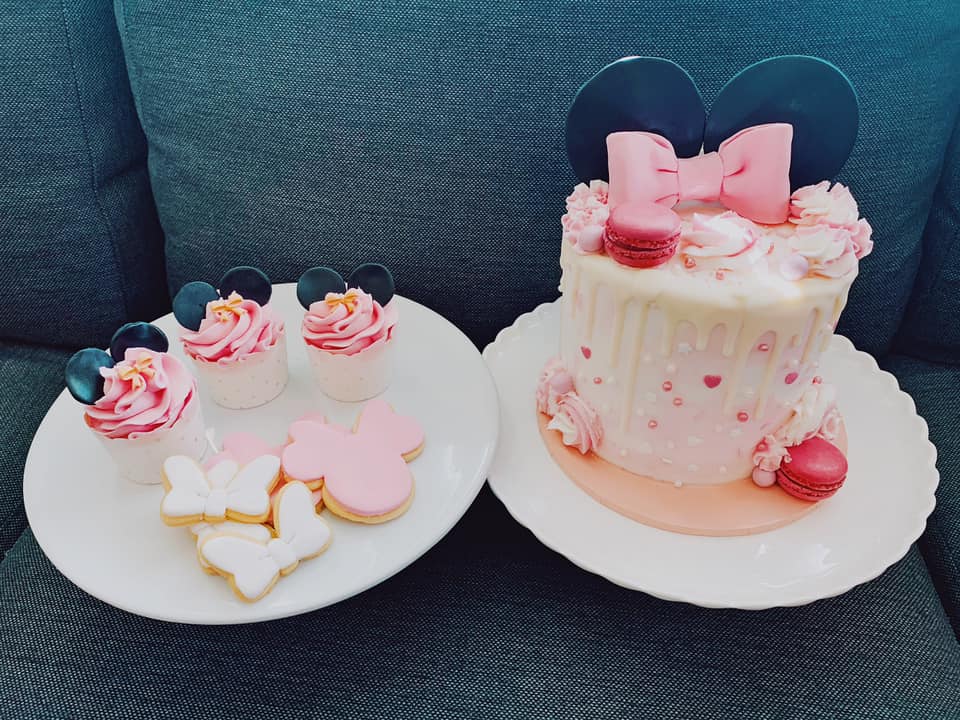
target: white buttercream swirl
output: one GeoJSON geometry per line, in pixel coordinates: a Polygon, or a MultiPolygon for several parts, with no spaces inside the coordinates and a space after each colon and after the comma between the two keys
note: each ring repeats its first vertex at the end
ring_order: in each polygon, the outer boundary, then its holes
{"type": "Polygon", "coordinates": [[[574,384],[572,376],[565,368],[558,357],[554,357],[546,364],[541,373],[536,390],[537,406],[539,411],[552,416],[558,412],[558,401],[563,394],[574,390],[574,384]]]}
{"type": "Polygon", "coordinates": [[[840,416],[836,406],[836,392],[832,385],[821,383],[812,383],[794,406],[792,413],[776,432],[764,437],[753,456],[754,465],[767,472],[773,472],[779,469],[784,458],[788,453],[788,448],[795,446],[814,436],[819,436],[830,442],[835,440],[840,428],[840,416]]]}
{"type": "Polygon", "coordinates": [[[687,269],[712,271],[723,270],[746,270],[765,257],[770,249],[770,241],[753,222],[729,210],[717,215],[694,214],[691,226],[680,235],[680,255],[687,269]]]}
{"type": "Polygon", "coordinates": [[[810,273],[832,278],[839,278],[855,270],[858,266],[856,250],[852,235],[847,229],[825,225],[805,225],[797,228],[796,233],[787,241],[791,251],[807,261],[810,273]]]}

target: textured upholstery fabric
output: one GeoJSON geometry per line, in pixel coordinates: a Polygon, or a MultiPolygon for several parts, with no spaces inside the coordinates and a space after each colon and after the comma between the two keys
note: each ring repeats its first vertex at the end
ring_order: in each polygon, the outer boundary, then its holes
{"type": "Polygon", "coordinates": [[[521,312],[556,296],[560,213],[574,181],[563,154],[563,117],[577,87],[604,64],[627,54],[663,55],[689,68],[710,103],[726,79],[751,62],[778,53],[816,53],[844,68],[858,89],[862,106],[860,139],[841,179],[850,184],[876,231],[876,248],[854,289],[840,329],[862,348],[877,353],[888,347],[910,291],[919,255],[917,249],[960,100],[960,15],[938,0],[915,4],[806,2],[802,8],[772,0],[656,2],[523,3],[510,5],[430,0],[395,3],[267,0],[254,4],[192,3],[190,7],[146,0],[114,0],[134,91],[150,148],[151,177],[167,244],[171,288],[193,279],[213,279],[235,262],[262,263],[276,279],[291,280],[311,264],[331,264],[348,270],[362,259],[382,259],[397,270],[400,291],[442,312],[481,344],[521,312]]]}
{"type": "Polygon", "coordinates": [[[960,704],[960,650],[916,550],[875,582],[835,599],[800,608],[764,612],[708,611],[631,592],[578,569],[510,522],[501,506],[487,492],[443,543],[401,574],[362,595],[316,613],[262,625],[231,627],[179,627],[131,616],[91,599],[58,574],[26,532],[0,568],[0,666],[16,670],[0,674],[0,703],[5,717],[30,718],[305,718],[669,718],[943,719],[955,717],[960,704]]]}
{"type": "Polygon", "coordinates": [[[63,368],[70,353],[65,351],[0,342],[0,458],[0,559],[11,546],[26,526],[22,497],[23,467],[34,432],[54,399],[63,388],[63,368]]]}
{"type": "Polygon", "coordinates": [[[897,343],[905,354],[924,357],[935,361],[960,362],[960,122],[957,123],[947,152],[942,175],[935,194],[934,203],[924,232],[923,255],[913,296],[907,310],[897,343]]]}
{"type": "Polygon", "coordinates": [[[105,344],[113,330],[129,317],[152,319],[167,301],[162,254],[162,238],[151,196],[145,163],[146,146],[135,113],[109,0],[0,2],[0,216],[0,337],[64,345],[105,344]]]}
{"type": "Polygon", "coordinates": [[[884,362],[885,368],[897,376],[902,388],[914,397],[919,414],[928,422],[931,440],[938,450],[938,467],[941,476],[937,494],[937,504],[920,544],[923,555],[940,593],[945,607],[960,638],[960,438],[957,433],[960,428],[960,367],[933,363],[903,356],[892,356],[884,362]]]}

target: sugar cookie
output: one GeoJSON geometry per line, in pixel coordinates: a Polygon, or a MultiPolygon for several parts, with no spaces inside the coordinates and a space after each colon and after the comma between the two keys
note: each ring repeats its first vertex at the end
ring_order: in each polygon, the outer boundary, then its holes
{"type": "Polygon", "coordinates": [[[198,559],[202,569],[209,574],[215,575],[219,574],[213,569],[209,565],[199,553],[200,546],[205,539],[214,534],[228,533],[248,537],[261,543],[266,543],[273,538],[273,533],[270,528],[262,524],[250,524],[227,520],[219,523],[211,523],[201,522],[190,526],[189,530],[196,537],[196,542],[198,559]]]}
{"type": "Polygon", "coordinates": [[[215,532],[200,541],[199,552],[201,560],[217,573],[226,577],[235,594],[245,602],[255,602],[268,594],[280,577],[294,571],[301,561],[317,556],[327,548],[332,536],[330,529],[315,510],[309,489],[302,483],[294,482],[283,486],[274,501],[274,516],[276,520],[276,537],[264,542],[232,532],[215,532]]]}
{"type": "Polygon", "coordinates": [[[334,513],[348,520],[365,523],[381,523],[397,517],[409,507],[414,493],[414,481],[407,464],[421,453],[424,443],[424,431],[414,419],[396,415],[384,400],[373,400],[364,407],[352,433],[333,426],[307,422],[295,423],[290,430],[292,443],[285,448],[283,455],[284,475],[289,478],[308,478],[322,483],[324,504],[334,513]]]}
{"type": "Polygon", "coordinates": [[[168,457],[163,466],[163,484],[166,492],[161,504],[161,517],[166,524],[173,526],[191,525],[200,522],[218,522],[228,519],[249,523],[260,523],[267,519],[271,510],[270,493],[279,480],[280,459],[272,455],[261,455],[242,467],[235,460],[226,460],[206,471],[194,460],[185,456],[168,457]]]}

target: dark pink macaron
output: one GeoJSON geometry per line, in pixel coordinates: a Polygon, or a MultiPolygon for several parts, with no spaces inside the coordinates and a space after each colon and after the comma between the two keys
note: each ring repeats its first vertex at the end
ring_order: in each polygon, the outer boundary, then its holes
{"type": "Polygon", "coordinates": [[[680,236],[681,222],[679,217],[672,209],[650,202],[631,202],[616,206],[611,212],[607,221],[604,234],[605,251],[619,263],[635,268],[651,268],[666,262],[675,254],[680,236]]]}
{"type": "Polygon", "coordinates": [[[813,502],[827,498],[836,493],[845,481],[848,468],[847,460],[843,452],[833,444],[820,437],[813,437],[788,450],[788,454],[777,473],[777,482],[789,494],[800,499],[813,502]]]}

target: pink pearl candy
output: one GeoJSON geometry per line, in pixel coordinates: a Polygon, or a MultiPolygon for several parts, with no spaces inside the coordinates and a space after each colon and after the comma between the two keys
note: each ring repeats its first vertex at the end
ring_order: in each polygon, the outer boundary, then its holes
{"type": "Polygon", "coordinates": [[[753,469],[752,478],[754,483],[760,487],[769,487],[776,483],[776,473],[772,471],[764,470],[759,467],[753,469]]]}

